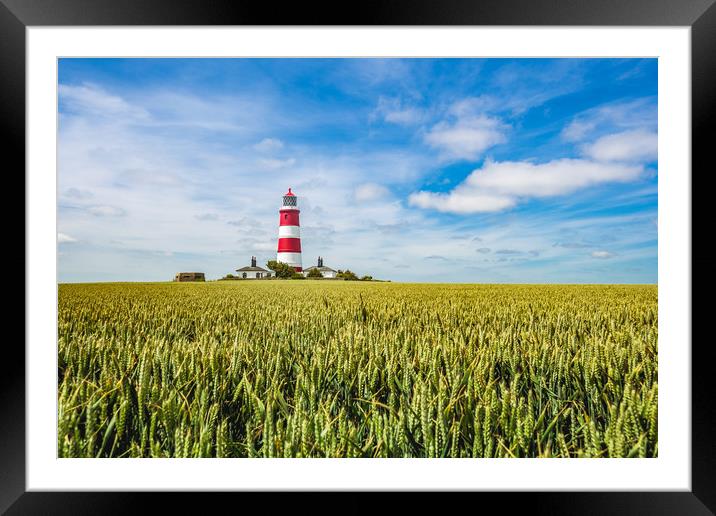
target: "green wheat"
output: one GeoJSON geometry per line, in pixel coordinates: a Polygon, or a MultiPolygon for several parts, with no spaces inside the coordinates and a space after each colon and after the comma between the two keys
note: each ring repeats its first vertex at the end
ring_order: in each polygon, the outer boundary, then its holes
{"type": "Polygon", "coordinates": [[[63,457],[655,457],[658,451],[657,286],[422,285],[418,284],[268,281],[264,282],[211,282],[204,284],[92,284],[59,286],[58,397],[58,456],[63,457]]]}

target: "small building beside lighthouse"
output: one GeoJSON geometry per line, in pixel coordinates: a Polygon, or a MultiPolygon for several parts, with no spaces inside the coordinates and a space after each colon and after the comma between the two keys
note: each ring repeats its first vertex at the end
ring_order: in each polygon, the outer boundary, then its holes
{"type": "Polygon", "coordinates": [[[235,271],[238,273],[239,278],[246,279],[256,279],[267,278],[272,277],[272,271],[263,268],[257,265],[256,261],[256,257],[252,256],[251,259],[251,265],[240,268],[235,271]]]}
{"type": "Polygon", "coordinates": [[[279,211],[279,228],[277,254],[277,261],[287,264],[294,268],[296,272],[302,272],[302,266],[300,230],[298,199],[296,195],[289,188],[287,193],[283,197],[282,205],[279,211]]]}
{"type": "Polygon", "coordinates": [[[306,277],[312,270],[316,269],[321,273],[324,278],[336,278],[337,271],[329,267],[325,266],[324,267],[323,258],[319,256],[317,261],[317,265],[309,267],[303,271],[306,277]]]}

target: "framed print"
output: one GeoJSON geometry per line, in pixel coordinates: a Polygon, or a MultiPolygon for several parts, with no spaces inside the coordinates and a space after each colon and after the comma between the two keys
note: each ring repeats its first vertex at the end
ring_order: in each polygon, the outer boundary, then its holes
{"type": "Polygon", "coordinates": [[[521,491],[520,499],[551,514],[618,511],[707,514],[715,510],[712,387],[707,380],[708,348],[692,337],[692,272],[692,230],[699,222],[692,170],[704,167],[713,126],[716,8],[709,2],[566,3],[556,7],[539,2],[381,4],[347,19],[330,10],[270,12],[249,4],[151,3],[28,3],[3,0],[2,92],[9,147],[26,171],[26,359],[18,357],[3,379],[3,508],[16,515],[58,506],[130,510],[144,499],[117,491],[476,491],[521,491]]]}

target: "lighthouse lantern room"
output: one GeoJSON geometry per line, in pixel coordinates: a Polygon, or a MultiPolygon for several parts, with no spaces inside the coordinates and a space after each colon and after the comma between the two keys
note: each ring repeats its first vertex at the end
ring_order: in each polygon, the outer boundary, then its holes
{"type": "Polygon", "coordinates": [[[280,216],[279,225],[279,231],[277,255],[277,261],[285,263],[291,266],[298,272],[302,272],[301,246],[299,217],[300,211],[298,207],[297,197],[289,188],[287,193],[283,197],[283,201],[282,206],[279,211],[280,216]]]}

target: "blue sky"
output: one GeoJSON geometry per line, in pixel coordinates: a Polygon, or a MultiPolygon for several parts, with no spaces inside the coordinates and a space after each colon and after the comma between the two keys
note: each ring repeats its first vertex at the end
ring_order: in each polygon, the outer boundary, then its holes
{"type": "Polygon", "coordinates": [[[319,254],[327,265],[396,281],[523,283],[657,283],[657,59],[73,59],[59,61],[58,228],[59,281],[163,281],[180,271],[204,271],[210,280],[235,271],[255,255],[262,264],[275,257],[279,200],[289,185],[300,197],[304,267],[313,264],[319,254]]]}

